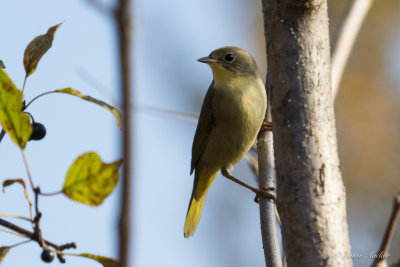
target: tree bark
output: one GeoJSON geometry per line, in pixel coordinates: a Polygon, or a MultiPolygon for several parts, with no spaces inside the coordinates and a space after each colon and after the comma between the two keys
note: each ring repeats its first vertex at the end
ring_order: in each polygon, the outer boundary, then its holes
{"type": "Polygon", "coordinates": [[[271,93],[271,105],[272,111],[278,198],[277,205],[282,223],[283,244],[288,266],[352,266],[346,218],[346,201],[345,192],[339,168],[331,82],[331,73],[327,5],[326,0],[263,0],[268,69],[267,88],[271,93]]]}

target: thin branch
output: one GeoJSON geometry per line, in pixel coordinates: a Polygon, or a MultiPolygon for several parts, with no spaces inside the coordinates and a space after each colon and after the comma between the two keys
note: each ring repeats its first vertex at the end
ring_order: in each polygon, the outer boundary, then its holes
{"type": "MultiPolygon", "coordinates": [[[[276,207],[274,202],[265,198],[260,198],[260,216],[261,230],[266,266],[271,266],[278,267],[282,266],[282,262],[276,220],[276,207]]],[[[271,187],[275,188],[275,177],[274,173],[275,165],[274,161],[273,140],[272,131],[263,131],[259,134],[259,138],[257,144],[258,152],[259,188],[267,188],[271,187]]],[[[270,123],[271,119],[270,105],[268,104],[266,119],[270,123]]]]}
{"type": "Polygon", "coordinates": [[[366,16],[371,7],[373,0],[350,0],[347,5],[340,23],[332,39],[331,50],[332,72],[332,91],[334,98],[336,97],[345,67],[351,51],[359,31],[366,16]]]}
{"type": "Polygon", "coordinates": [[[21,149],[21,153],[23,158],[26,170],[30,183],[32,190],[34,190],[35,189],[32,177],[31,176],[30,170],[29,167],[25,153],[23,149],[21,149]]]}
{"type": "Polygon", "coordinates": [[[161,108],[154,107],[147,105],[135,105],[133,109],[143,113],[152,114],[160,116],[169,117],[186,121],[194,123],[197,123],[199,117],[200,116],[185,112],[177,111],[161,108]]]}
{"type": "Polygon", "coordinates": [[[130,203],[131,199],[131,175],[132,165],[132,147],[131,140],[133,140],[132,133],[132,118],[130,110],[131,108],[131,98],[132,94],[131,89],[131,19],[131,11],[130,0],[119,0],[115,12],[115,19],[117,30],[119,46],[121,91],[123,102],[123,125],[124,125],[122,146],[124,162],[122,181],[122,192],[120,206],[121,206],[119,224],[119,251],[120,267],[128,267],[130,227],[131,222],[130,219],[131,207],[130,203]]]}
{"type": "MultiPolygon", "coordinates": [[[[266,264],[267,267],[282,267],[282,262],[281,253],[276,221],[276,216],[278,213],[274,202],[265,198],[261,198],[259,206],[260,212],[261,235],[263,244],[264,255],[266,264]]],[[[273,142],[273,135],[272,131],[260,131],[257,142],[258,161],[257,170],[258,172],[259,188],[275,187],[275,162],[273,142]]],[[[265,118],[265,122],[272,122],[271,109],[271,92],[270,87],[266,86],[267,100],[267,109],[265,118]]],[[[262,1],[262,10],[265,23],[268,10],[267,9],[265,1],[262,1]]],[[[266,23],[264,27],[264,31],[267,35],[266,23]]]]}
{"type": "Polygon", "coordinates": [[[20,219],[25,220],[31,222],[32,222],[32,220],[26,217],[21,216],[13,214],[0,214],[0,217],[6,217],[20,219]]]}
{"type": "MultiPolygon", "coordinates": [[[[198,115],[193,114],[185,112],[178,111],[162,108],[156,107],[149,105],[135,104],[132,105],[132,109],[137,112],[141,112],[146,113],[152,115],[175,118],[181,120],[196,123],[198,122],[198,115]]],[[[76,73],[85,81],[95,89],[97,90],[107,98],[109,99],[113,106],[120,108],[122,104],[117,101],[109,94],[107,89],[92,75],[86,69],[80,68],[76,73]]]]}
{"type": "Polygon", "coordinates": [[[377,254],[378,257],[376,257],[374,262],[371,267],[374,267],[383,266],[385,263],[387,267],[387,259],[389,255],[389,250],[390,244],[394,234],[398,218],[399,218],[400,212],[400,193],[398,193],[395,197],[394,199],[392,211],[386,230],[379,250],[377,254]]]}
{"type": "Polygon", "coordinates": [[[86,2],[92,6],[95,9],[104,15],[111,16],[112,16],[112,8],[106,5],[100,0],[86,0],[86,2]]]}
{"type": "MultiPolygon", "coordinates": [[[[7,228],[12,230],[32,240],[33,241],[39,242],[38,236],[34,233],[18,226],[14,224],[0,218],[0,225],[7,228]]],[[[63,251],[61,250],[72,248],[76,248],[76,244],[74,242],[65,244],[63,245],[58,245],[49,241],[45,240],[43,240],[47,246],[50,246],[54,248],[58,251],[63,251]]]]}
{"type": "Polygon", "coordinates": [[[21,237],[25,237],[26,236],[19,233],[9,230],[1,228],[0,227],[0,231],[3,232],[13,235],[21,237]]]}

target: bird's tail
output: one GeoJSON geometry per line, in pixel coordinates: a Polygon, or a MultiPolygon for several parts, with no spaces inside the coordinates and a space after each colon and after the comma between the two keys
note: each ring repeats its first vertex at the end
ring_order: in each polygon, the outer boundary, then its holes
{"type": "Polygon", "coordinates": [[[217,171],[216,173],[205,179],[199,179],[198,175],[196,174],[191,198],[188,210],[184,227],[184,237],[187,238],[193,235],[196,229],[201,217],[202,210],[206,196],[208,190],[218,173],[217,171]]]}

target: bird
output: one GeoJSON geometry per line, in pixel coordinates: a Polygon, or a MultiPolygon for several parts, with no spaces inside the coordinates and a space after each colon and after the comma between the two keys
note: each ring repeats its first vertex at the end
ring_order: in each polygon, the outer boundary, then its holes
{"type": "Polygon", "coordinates": [[[213,79],[208,89],[203,102],[192,146],[192,154],[190,174],[195,173],[193,187],[184,227],[184,237],[187,238],[193,235],[199,223],[204,203],[208,190],[220,171],[226,177],[256,192],[259,190],[246,185],[232,176],[229,170],[236,163],[242,159],[252,146],[264,121],[267,104],[267,97],[265,88],[256,62],[249,52],[241,48],[232,46],[224,46],[213,51],[206,57],[198,58],[199,62],[208,64],[211,68],[213,75],[213,79]]]}

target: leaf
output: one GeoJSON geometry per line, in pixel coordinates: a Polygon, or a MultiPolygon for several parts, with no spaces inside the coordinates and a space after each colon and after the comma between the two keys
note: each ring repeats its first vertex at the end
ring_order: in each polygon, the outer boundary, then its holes
{"type": "Polygon", "coordinates": [[[42,56],[51,48],[54,36],[58,28],[62,23],[56,25],[49,28],[46,34],[35,37],[28,45],[25,50],[24,55],[23,62],[26,73],[26,77],[30,76],[35,70],[42,56]]]}
{"type": "Polygon", "coordinates": [[[79,202],[93,206],[97,206],[101,204],[107,196],[111,193],[118,183],[119,178],[119,174],[118,170],[123,160],[118,160],[109,164],[103,163],[99,155],[93,151],[82,155],[76,159],[69,169],[64,184],[62,191],[69,198],[79,202]]]}
{"type": "Polygon", "coordinates": [[[76,96],[80,98],[91,102],[99,105],[109,110],[116,118],[118,126],[121,131],[122,127],[122,115],[120,111],[116,108],[102,101],[83,94],[79,91],[71,88],[65,88],[63,89],[56,90],[53,92],[57,92],[64,93],[76,96]]]}
{"type": "Polygon", "coordinates": [[[0,69],[5,69],[6,68],[4,63],[1,59],[0,61],[0,69]]]}
{"type": "Polygon", "coordinates": [[[12,247],[0,247],[0,263],[2,262],[11,248],[12,247]]]}
{"type": "Polygon", "coordinates": [[[18,90],[8,76],[4,71],[0,69],[0,122],[4,130],[10,135],[12,139],[21,149],[25,148],[26,143],[31,135],[32,129],[28,115],[22,111],[23,104],[22,103],[22,92],[18,90]]]}
{"type": "Polygon", "coordinates": [[[26,184],[24,180],[20,178],[15,178],[17,179],[8,179],[4,181],[2,187],[3,187],[3,191],[4,193],[4,188],[11,185],[15,183],[18,183],[22,185],[24,189],[25,197],[27,200],[30,208],[32,207],[32,203],[29,196],[27,189],[26,184]]]}
{"type": "Polygon", "coordinates": [[[119,267],[120,265],[118,260],[102,256],[90,254],[84,253],[82,253],[77,256],[80,256],[92,259],[98,262],[104,266],[105,267],[119,267]]]}
{"type": "Polygon", "coordinates": [[[2,262],[11,248],[12,247],[0,247],[0,263],[2,262]]]}

